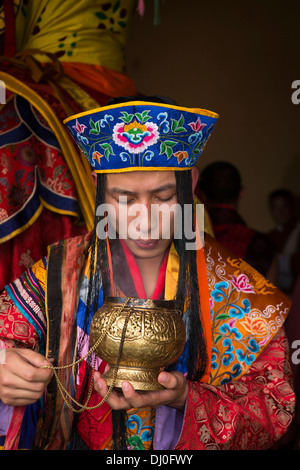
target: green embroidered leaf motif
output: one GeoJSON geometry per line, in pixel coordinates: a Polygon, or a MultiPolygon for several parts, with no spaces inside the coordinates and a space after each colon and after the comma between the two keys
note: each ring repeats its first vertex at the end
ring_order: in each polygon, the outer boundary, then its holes
{"type": "Polygon", "coordinates": [[[94,122],[91,118],[89,122],[91,129],[89,132],[89,134],[96,134],[96,135],[100,133],[100,125],[99,121],[95,122],[94,122]]]}
{"type": "Polygon", "coordinates": [[[165,143],[163,142],[162,141],[160,148],[160,154],[161,154],[165,153],[166,147],[165,143]]]}
{"type": "MultiPolygon", "coordinates": [[[[55,178],[55,181],[59,176],[60,175],[61,175],[63,171],[63,165],[59,165],[59,166],[55,168],[53,175],[53,178],[55,178]]],[[[17,180],[18,180],[18,171],[15,175],[17,180]]]]}
{"type": "Polygon", "coordinates": [[[140,436],[136,435],[134,435],[129,437],[128,442],[131,449],[132,450],[145,450],[145,446],[140,436]]]}
{"type": "Polygon", "coordinates": [[[230,315],[226,314],[222,314],[218,315],[215,319],[215,320],[226,319],[231,318],[230,315]]]}
{"type": "Polygon", "coordinates": [[[104,150],[104,155],[107,160],[108,162],[109,160],[109,156],[110,154],[115,155],[113,152],[113,150],[110,144],[106,143],[102,144],[100,144],[101,148],[105,149],[104,150]]]}
{"type": "Polygon", "coordinates": [[[173,153],[173,151],[171,147],[167,147],[166,149],[166,153],[169,160],[170,159],[173,153]]]}
{"type": "Polygon", "coordinates": [[[215,344],[224,336],[220,334],[216,337],[215,342],[215,344]]]}
{"type": "Polygon", "coordinates": [[[178,122],[178,126],[180,127],[183,126],[184,122],[184,118],[182,114],[178,122]]]}
{"type": "Polygon", "coordinates": [[[186,130],[183,126],[184,122],[184,117],[185,116],[181,115],[180,119],[177,121],[173,119],[171,119],[172,123],[171,127],[172,131],[173,132],[178,133],[182,132],[186,132],[186,130]]]}
{"type": "Polygon", "coordinates": [[[99,11],[101,12],[96,12],[95,15],[100,19],[104,20],[108,18],[107,15],[106,16],[103,12],[99,11]]]}
{"type": "Polygon", "coordinates": [[[80,143],[78,144],[82,152],[86,157],[88,154],[84,146],[80,143]]]}
{"type": "Polygon", "coordinates": [[[128,125],[131,121],[133,117],[133,114],[128,114],[127,112],[123,111],[123,113],[122,111],[123,117],[119,118],[128,125]]]}
{"type": "Polygon", "coordinates": [[[166,141],[161,143],[160,150],[160,154],[166,153],[166,154],[169,160],[173,154],[173,150],[172,147],[178,142],[167,140],[166,141]]]}
{"type": "Polygon", "coordinates": [[[196,154],[200,153],[202,147],[205,141],[205,139],[204,139],[200,141],[195,145],[195,146],[193,150],[194,153],[196,154]]]}
{"type": "Polygon", "coordinates": [[[142,124],[152,118],[147,114],[151,111],[147,110],[146,110],[141,113],[136,113],[136,116],[137,118],[142,124]]]}
{"type": "Polygon", "coordinates": [[[114,6],[113,9],[113,13],[115,13],[118,9],[120,6],[120,0],[117,0],[117,1],[114,6]]]}
{"type": "Polygon", "coordinates": [[[175,141],[166,140],[165,142],[166,146],[174,147],[172,146],[176,145],[177,142],[175,141]]]}

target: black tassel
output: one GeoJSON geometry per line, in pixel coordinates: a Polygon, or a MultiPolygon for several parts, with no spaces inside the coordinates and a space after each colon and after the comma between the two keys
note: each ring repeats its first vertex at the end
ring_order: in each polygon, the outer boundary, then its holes
{"type": "Polygon", "coordinates": [[[127,415],[126,410],[112,410],[113,437],[113,450],[127,450],[127,438],[126,427],[127,415]]]}

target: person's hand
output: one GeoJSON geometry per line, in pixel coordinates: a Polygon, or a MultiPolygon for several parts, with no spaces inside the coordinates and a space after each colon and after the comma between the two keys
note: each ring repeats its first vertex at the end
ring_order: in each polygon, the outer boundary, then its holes
{"type": "MultiPolygon", "coordinates": [[[[188,386],[185,378],[183,374],[179,372],[174,372],[170,373],[163,371],[158,375],[158,381],[164,388],[163,390],[153,391],[135,391],[132,385],[128,382],[122,382],[122,392],[113,389],[111,393],[106,401],[111,408],[115,410],[146,407],[147,406],[156,408],[161,405],[167,405],[184,411],[186,399],[188,391],[188,386]]],[[[95,372],[94,379],[94,388],[103,398],[109,389],[104,378],[102,378],[99,372],[95,372]]]]}
{"type": "Polygon", "coordinates": [[[37,401],[42,395],[52,376],[52,370],[40,368],[46,365],[50,365],[50,362],[46,360],[44,356],[29,349],[6,349],[5,354],[5,363],[0,365],[0,399],[4,404],[14,406],[22,406],[31,404],[37,401]]]}

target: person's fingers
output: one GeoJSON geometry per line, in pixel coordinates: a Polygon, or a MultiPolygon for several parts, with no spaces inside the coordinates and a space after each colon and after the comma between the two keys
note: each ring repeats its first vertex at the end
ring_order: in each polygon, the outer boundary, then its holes
{"type": "MultiPolygon", "coordinates": [[[[159,382],[163,385],[164,389],[156,391],[148,391],[144,392],[135,390],[133,386],[129,382],[125,381],[122,384],[122,393],[112,390],[106,401],[112,409],[119,409],[138,408],[147,406],[156,407],[165,404],[181,409],[185,408],[184,407],[188,389],[185,377],[180,373],[175,372],[171,373],[163,372],[158,377],[159,382]]],[[[103,397],[106,395],[109,389],[105,381],[97,371],[94,376],[95,386],[95,390],[103,397]]]]}
{"type": "MultiPolygon", "coordinates": [[[[25,405],[33,403],[39,399],[42,395],[46,386],[46,383],[42,381],[37,382],[37,381],[30,382],[14,374],[8,370],[3,374],[1,374],[0,393],[0,397],[2,402],[8,405],[14,406],[18,406],[25,405]]],[[[1,368],[4,366],[0,366],[1,368]]]]}
{"type": "MultiPolygon", "coordinates": [[[[130,408],[131,406],[127,401],[123,394],[113,389],[106,400],[106,403],[114,410],[130,408]]],[[[94,388],[99,394],[102,398],[106,395],[109,389],[105,381],[101,376],[99,372],[95,372],[94,377],[94,388]]]]}
{"type": "Polygon", "coordinates": [[[17,376],[9,371],[3,375],[3,376],[1,380],[2,387],[11,388],[11,389],[29,391],[35,392],[39,393],[43,391],[46,385],[45,386],[45,381],[42,380],[38,381],[29,381],[25,378],[18,376],[17,376]]]}
{"type": "Polygon", "coordinates": [[[0,365],[0,397],[2,402],[8,405],[15,406],[27,405],[35,402],[41,397],[52,376],[52,371],[49,369],[41,369],[41,365],[49,364],[42,355],[33,351],[25,349],[12,349],[5,350],[5,363],[0,365]]]}
{"type": "Polygon", "coordinates": [[[6,362],[6,349],[1,349],[0,352],[0,364],[5,364],[6,362]]]}
{"type": "Polygon", "coordinates": [[[188,385],[186,379],[182,373],[176,371],[171,373],[163,372],[159,374],[158,380],[165,388],[171,392],[175,392],[171,396],[171,400],[169,403],[170,405],[183,411],[185,407],[186,400],[188,393],[188,385]]]}
{"type": "MultiPolygon", "coordinates": [[[[152,407],[156,407],[162,404],[171,402],[176,395],[177,394],[176,390],[171,389],[169,390],[165,388],[161,390],[153,391],[136,391],[132,385],[128,382],[122,382],[122,389],[124,396],[133,408],[138,408],[148,406],[152,407]]],[[[176,381],[170,379],[166,378],[166,381],[171,380],[175,385],[176,381]]]]}
{"type": "Polygon", "coordinates": [[[165,391],[136,391],[131,383],[124,381],[122,384],[122,391],[124,396],[126,400],[130,405],[130,407],[135,408],[145,407],[147,406],[154,407],[162,401],[164,396],[162,393],[165,391]]]}
{"type": "Polygon", "coordinates": [[[47,383],[51,379],[52,373],[51,368],[42,368],[45,366],[49,367],[50,362],[45,359],[45,357],[38,353],[27,349],[15,351],[11,350],[6,351],[6,364],[2,366],[16,376],[25,380],[29,382],[42,382],[47,383]]]}
{"type": "Polygon", "coordinates": [[[44,356],[39,353],[29,349],[19,349],[18,351],[22,356],[25,359],[31,364],[37,368],[40,368],[47,365],[51,365],[50,361],[45,358],[45,356],[44,356]]]}
{"type": "Polygon", "coordinates": [[[166,372],[161,372],[158,377],[158,382],[164,387],[168,389],[175,389],[178,385],[178,377],[175,372],[173,374],[166,372]]]}

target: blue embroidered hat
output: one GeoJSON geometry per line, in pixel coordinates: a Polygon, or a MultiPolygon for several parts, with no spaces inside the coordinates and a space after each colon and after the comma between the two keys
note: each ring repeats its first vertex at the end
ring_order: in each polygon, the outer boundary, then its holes
{"type": "Polygon", "coordinates": [[[194,166],[197,162],[212,132],[218,117],[216,113],[207,110],[182,107],[158,103],[138,101],[132,101],[115,105],[107,106],[65,118],[64,123],[95,172],[121,172],[141,170],[187,170],[194,166]]]}

